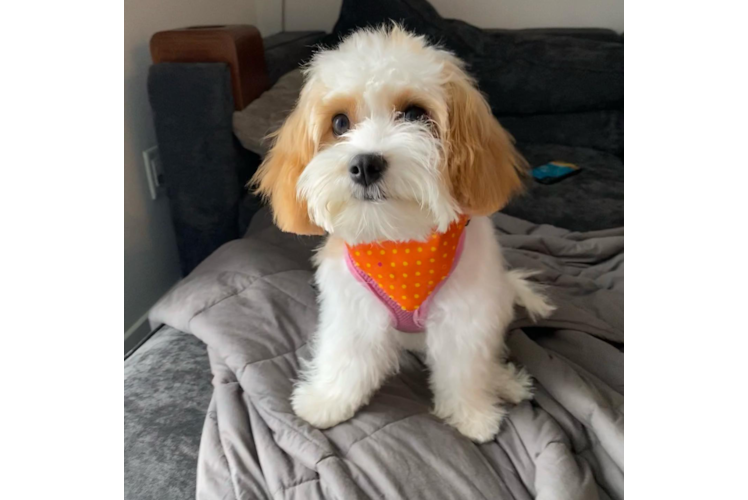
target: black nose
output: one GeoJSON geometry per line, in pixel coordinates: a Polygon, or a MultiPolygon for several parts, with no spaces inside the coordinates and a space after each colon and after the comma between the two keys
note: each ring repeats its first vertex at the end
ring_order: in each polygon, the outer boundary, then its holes
{"type": "Polygon", "coordinates": [[[387,163],[384,157],[378,154],[360,154],[353,158],[349,165],[349,173],[352,180],[358,184],[368,186],[378,181],[382,176],[387,167],[387,163]]]}

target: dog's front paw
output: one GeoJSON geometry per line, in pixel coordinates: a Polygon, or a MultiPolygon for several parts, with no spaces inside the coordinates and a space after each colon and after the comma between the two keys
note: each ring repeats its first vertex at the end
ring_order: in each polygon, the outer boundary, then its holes
{"type": "Polygon", "coordinates": [[[514,365],[510,363],[505,366],[505,376],[497,377],[497,382],[496,391],[503,402],[514,404],[518,404],[523,401],[531,399],[533,395],[532,390],[532,380],[528,373],[523,369],[519,369],[514,365]]]}
{"type": "Polygon", "coordinates": [[[324,391],[308,383],[305,383],[297,386],[292,394],[291,403],[295,414],[310,424],[320,429],[326,429],[353,417],[356,408],[339,399],[331,398],[324,391]]]}
{"type": "Polygon", "coordinates": [[[473,441],[480,443],[488,442],[498,433],[505,411],[500,407],[493,405],[489,405],[482,408],[473,408],[463,407],[454,412],[434,411],[435,415],[443,419],[450,425],[454,427],[462,434],[473,441]]]}

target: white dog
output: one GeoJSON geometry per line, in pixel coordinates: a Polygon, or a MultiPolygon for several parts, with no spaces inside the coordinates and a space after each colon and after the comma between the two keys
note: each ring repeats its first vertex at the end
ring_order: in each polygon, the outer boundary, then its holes
{"type": "Polygon", "coordinates": [[[447,51],[428,45],[425,39],[396,27],[359,31],[345,38],[336,49],[318,52],[305,70],[306,80],[296,107],[276,136],[275,143],[253,180],[261,194],[270,201],[278,227],[299,234],[330,234],[316,258],[321,313],[311,361],[305,367],[291,399],[295,414],[317,427],[326,429],[350,418],[397,369],[401,349],[424,349],[430,369],[436,414],[471,439],[481,442],[491,439],[498,431],[503,414],[501,402],[517,403],[531,396],[529,376],[503,361],[505,330],[512,320],[515,302],[525,306],[532,317],[548,315],[554,308],[524,280],[526,273],[506,270],[491,222],[486,216],[503,207],[521,189],[525,163],[514,148],[512,139],[500,126],[460,60],[447,51]]]}

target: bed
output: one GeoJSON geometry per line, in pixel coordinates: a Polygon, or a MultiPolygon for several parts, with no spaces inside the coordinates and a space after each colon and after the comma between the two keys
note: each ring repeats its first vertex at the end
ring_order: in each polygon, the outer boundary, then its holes
{"type": "Polygon", "coordinates": [[[125,498],[216,498],[623,498],[623,40],[608,30],[481,30],[458,21],[442,19],[425,0],[378,2],[343,2],[340,18],[332,33],[284,33],[263,40],[252,27],[211,29],[238,31],[220,34],[251,55],[230,60],[214,54],[190,59],[178,51],[157,53],[148,83],[185,278],[150,313],[154,334],[125,361],[125,498]],[[510,265],[535,269],[559,308],[554,316],[537,325],[520,316],[512,327],[508,342],[514,360],[526,367],[535,379],[535,399],[512,408],[507,423],[494,441],[480,446],[466,440],[430,414],[430,397],[422,358],[406,353],[402,369],[353,420],[321,432],[292,415],[287,397],[317,317],[309,256],[320,240],[284,234],[272,225],[269,213],[243,186],[261,159],[266,144],[261,139],[285,114],[299,81],[293,70],[310,54],[314,43],[332,43],[340,34],[363,24],[376,24],[388,18],[399,19],[410,28],[438,40],[468,61],[500,122],[516,136],[519,148],[533,167],[552,160],[573,162],[584,168],[581,174],[549,187],[532,183],[527,195],[492,217],[510,265]]]}

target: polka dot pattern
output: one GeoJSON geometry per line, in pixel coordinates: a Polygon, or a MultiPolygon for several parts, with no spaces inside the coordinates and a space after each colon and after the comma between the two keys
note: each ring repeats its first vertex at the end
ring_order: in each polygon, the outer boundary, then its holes
{"type": "Polygon", "coordinates": [[[456,247],[453,242],[458,241],[468,220],[467,216],[462,216],[459,220],[452,224],[445,233],[433,233],[427,243],[417,241],[399,242],[389,241],[351,246],[348,247],[349,255],[356,266],[375,282],[380,289],[386,291],[389,298],[396,302],[404,311],[416,311],[435,289],[439,281],[445,279],[452,267],[456,253],[456,247]],[[428,253],[428,259],[414,260],[409,255],[428,253]],[[420,293],[410,294],[395,294],[395,290],[407,291],[417,289],[420,293]],[[408,272],[413,265],[418,269],[415,273],[408,272]],[[381,274],[385,268],[390,272],[381,274]]]}

